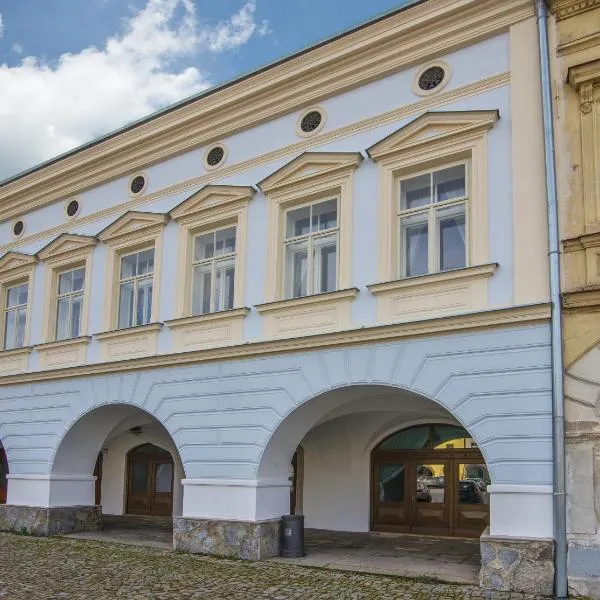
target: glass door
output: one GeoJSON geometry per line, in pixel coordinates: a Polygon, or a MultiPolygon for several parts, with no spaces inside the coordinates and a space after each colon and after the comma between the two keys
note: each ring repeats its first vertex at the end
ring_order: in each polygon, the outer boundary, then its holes
{"type": "Polygon", "coordinates": [[[408,531],[409,521],[410,494],[408,488],[409,481],[407,461],[381,460],[375,462],[373,468],[373,486],[372,490],[373,496],[373,509],[372,520],[374,529],[408,531]]]}
{"type": "Polygon", "coordinates": [[[477,462],[463,458],[455,461],[454,469],[456,480],[454,528],[455,535],[470,537],[479,537],[484,530],[489,524],[489,495],[486,488],[490,483],[489,473],[483,459],[477,462]]]}
{"type": "Polygon", "coordinates": [[[437,457],[431,461],[427,460],[415,462],[412,471],[412,489],[414,493],[412,500],[411,523],[411,532],[420,533],[428,533],[447,536],[450,532],[450,521],[451,491],[452,483],[450,477],[449,461],[440,461],[437,457]]]}
{"type": "Polygon", "coordinates": [[[166,461],[162,462],[152,462],[152,493],[150,510],[150,514],[154,515],[169,516],[172,514],[172,499],[173,477],[173,465],[172,461],[166,461]]]}
{"type": "Polygon", "coordinates": [[[151,514],[150,489],[150,463],[143,457],[131,456],[129,463],[127,506],[126,512],[129,514],[135,514],[146,515],[151,514]]]}

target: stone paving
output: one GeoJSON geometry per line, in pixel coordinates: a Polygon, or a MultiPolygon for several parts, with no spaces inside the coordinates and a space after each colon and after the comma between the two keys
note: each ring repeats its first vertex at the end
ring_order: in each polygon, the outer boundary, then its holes
{"type": "Polygon", "coordinates": [[[474,586],[443,584],[431,580],[413,579],[321,569],[271,562],[254,563],[176,553],[161,549],[65,538],[37,538],[12,534],[0,534],[0,598],[4,600],[184,600],[199,599],[222,600],[394,600],[450,600],[488,598],[496,600],[538,600],[538,597],[506,593],[486,593],[474,586]]]}

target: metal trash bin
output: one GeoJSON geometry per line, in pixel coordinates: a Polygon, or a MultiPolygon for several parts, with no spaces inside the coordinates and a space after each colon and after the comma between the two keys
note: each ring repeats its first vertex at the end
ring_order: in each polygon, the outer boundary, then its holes
{"type": "Polygon", "coordinates": [[[305,555],[304,544],[304,515],[284,515],[281,519],[281,556],[289,558],[297,558],[305,555]]]}

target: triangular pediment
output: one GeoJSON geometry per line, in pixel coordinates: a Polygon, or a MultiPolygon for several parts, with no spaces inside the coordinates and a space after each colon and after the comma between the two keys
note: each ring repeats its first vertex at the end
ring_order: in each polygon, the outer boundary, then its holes
{"type": "Polygon", "coordinates": [[[479,111],[427,112],[367,149],[367,152],[371,158],[375,159],[421,145],[444,140],[451,137],[479,130],[486,130],[491,128],[499,118],[499,112],[495,110],[479,111]]]}
{"type": "Polygon", "coordinates": [[[253,187],[247,186],[207,185],[189,197],[174,208],[169,212],[169,216],[175,220],[192,215],[217,207],[222,207],[230,205],[235,202],[248,200],[252,198],[254,191],[253,187]]]}
{"type": "Polygon", "coordinates": [[[0,271],[2,272],[19,270],[20,269],[29,269],[37,262],[37,258],[35,256],[18,252],[10,251],[0,257],[0,271]]]}
{"type": "Polygon", "coordinates": [[[126,236],[135,234],[147,229],[165,225],[169,219],[168,215],[159,213],[155,213],[136,211],[129,211],[123,215],[99,233],[97,237],[103,242],[117,238],[121,238],[126,236]]]}
{"type": "Polygon", "coordinates": [[[308,181],[323,175],[332,174],[339,170],[357,167],[362,160],[362,155],[357,152],[306,152],[285,165],[260,182],[258,186],[263,192],[308,181]]]}
{"type": "Polygon", "coordinates": [[[81,235],[77,234],[63,233],[56,238],[40,250],[36,255],[43,260],[47,260],[56,257],[74,253],[91,248],[97,243],[98,239],[93,236],[81,235]]]}

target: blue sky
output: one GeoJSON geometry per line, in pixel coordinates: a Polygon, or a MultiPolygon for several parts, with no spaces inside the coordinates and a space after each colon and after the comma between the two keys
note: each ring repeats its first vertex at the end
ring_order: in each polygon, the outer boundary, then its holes
{"type": "Polygon", "coordinates": [[[407,0],[258,0],[113,0],[0,0],[0,176],[1,180],[190,95],[259,67],[346,29],[406,4],[407,0]]]}

